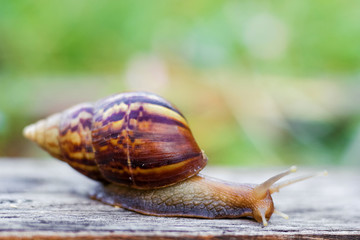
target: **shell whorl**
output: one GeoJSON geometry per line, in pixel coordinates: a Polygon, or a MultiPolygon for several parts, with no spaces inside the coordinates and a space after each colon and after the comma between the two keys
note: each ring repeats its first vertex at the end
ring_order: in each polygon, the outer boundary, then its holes
{"type": "Polygon", "coordinates": [[[130,93],[116,94],[98,101],[93,104],[87,103],[77,105],[59,114],[56,114],[29,126],[24,129],[24,136],[37,143],[53,156],[68,163],[74,168],[85,175],[96,180],[107,181],[143,189],[156,188],[171,185],[197,174],[206,164],[207,159],[195,141],[184,117],[179,111],[165,100],[154,94],[134,92],[130,93]]]}
{"type": "Polygon", "coordinates": [[[23,131],[23,135],[30,140],[36,143],[50,154],[56,158],[63,160],[61,151],[59,145],[58,139],[59,133],[58,128],[61,116],[58,112],[57,114],[52,115],[47,118],[25,127],[23,131]]]}
{"type": "Polygon", "coordinates": [[[23,133],[25,137],[35,142],[52,156],[58,159],[66,162],[72,167],[83,174],[95,180],[102,181],[106,181],[102,175],[96,163],[94,151],[92,146],[91,133],[92,120],[93,116],[92,112],[93,106],[89,103],[83,103],[68,109],[63,112],[52,115],[47,118],[25,127],[23,133]]]}

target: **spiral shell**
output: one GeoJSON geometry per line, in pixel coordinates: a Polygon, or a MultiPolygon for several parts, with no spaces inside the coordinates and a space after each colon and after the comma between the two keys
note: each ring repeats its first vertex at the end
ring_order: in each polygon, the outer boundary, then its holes
{"type": "Polygon", "coordinates": [[[157,188],[171,185],[195,175],[206,165],[207,158],[196,142],[183,115],[173,106],[161,97],[149,93],[135,92],[118,94],[102,99],[94,103],[85,103],[77,105],[61,113],[55,114],[34,124],[27,126],[24,130],[24,136],[35,142],[54,157],[66,162],[76,170],[93,179],[100,181],[106,181],[141,189],[157,188]]]}

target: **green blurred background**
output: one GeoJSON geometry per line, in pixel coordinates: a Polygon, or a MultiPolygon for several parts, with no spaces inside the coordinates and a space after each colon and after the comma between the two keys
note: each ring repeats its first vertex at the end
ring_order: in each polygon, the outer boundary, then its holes
{"type": "Polygon", "coordinates": [[[116,92],[143,90],[157,93],[176,105],[186,116],[195,137],[210,159],[210,164],[261,166],[291,164],[312,165],[359,165],[360,141],[360,1],[314,1],[310,0],[294,1],[211,1],[207,0],[187,1],[99,1],[95,0],[29,1],[0,1],[0,156],[23,157],[49,157],[41,150],[21,136],[23,127],[39,119],[83,101],[93,101],[116,92]]]}

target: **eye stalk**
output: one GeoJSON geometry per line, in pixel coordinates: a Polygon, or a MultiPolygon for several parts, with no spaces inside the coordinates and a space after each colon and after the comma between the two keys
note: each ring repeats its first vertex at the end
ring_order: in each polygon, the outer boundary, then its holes
{"type": "Polygon", "coordinates": [[[282,188],[300,181],[306,180],[306,179],[318,176],[325,176],[328,174],[327,171],[324,171],[316,173],[303,176],[293,179],[276,184],[275,183],[282,178],[292,173],[296,172],[297,169],[296,166],[292,166],[291,168],[270,178],[264,182],[255,187],[253,191],[253,197],[256,202],[253,209],[253,216],[255,220],[261,223],[265,226],[267,226],[267,219],[268,221],[273,213],[274,213],[288,220],[289,216],[275,209],[271,196],[274,192],[278,192],[282,188]]]}
{"type": "Polygon", "coordinates": [[[328,174],[328,173],[325,169],[324,171],[316,173],[303,176],[280,183],[276,184],[269,188],[270,194],[272,194],[275,192],[279,192],[280,189],[292,184],[314,177],[321,176],[327,176],[328,174]]]}
{"type": "Polygon", "coordinates": [[[273,184],[279,180],[280,179],[292,173],[296,172],[297,169],[296,166],[292,166],[290,169],[285,171],[270,178],[261,184],[258,185],[254,190],[254,194],[257,199],[261,199],[265,197],[267,192],[273,184]]]}

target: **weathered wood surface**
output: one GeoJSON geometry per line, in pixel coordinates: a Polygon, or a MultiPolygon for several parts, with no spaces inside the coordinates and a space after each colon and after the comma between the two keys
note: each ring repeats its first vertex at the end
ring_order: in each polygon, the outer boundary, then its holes
{"type": "MultiPolygon", "coordinates": [[[[294,238],[315,239],[360,239],[360,180],[359,169],[329,169],[329,176],[312,179],[289,187],[273,195],[276,207],[289,215],[289,221],[273,214],[268,227],[263,227],[258,223],[250,219],[231,219],[211,220],[173,217],[166,218],[147,216],[121,209],[111,207],[89,199],[88,192],[94,187],[95,183],[78,174],[64,163],[55,160],[7,159],[0,159],[0,239],[16,239],[20,238],[55,239],[71,238],[92,239],[185,239],[233,239],[237,238],[252,239],[294,238]]],[[[207,167],[204,171],[207,175],[239,182],[253,182],[258,183],[278,172],[281,169],[224,169],[207,167]]],[[[320,169],[300,169],[299,172],[306,173],[316,171],[320,169]]]]}

